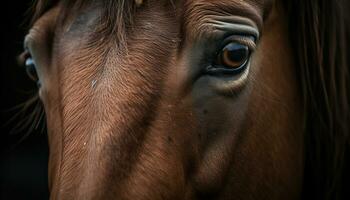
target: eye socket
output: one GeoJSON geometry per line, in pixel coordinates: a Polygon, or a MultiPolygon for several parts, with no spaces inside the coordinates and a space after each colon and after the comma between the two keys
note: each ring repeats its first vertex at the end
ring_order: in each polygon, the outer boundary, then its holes
{"type": "Polygon", "coordinates": [[[26,72],[29,78],[32,80],[36,82],[39,82],[39,78],[37,72],[35,63],[33,59],[30,55],[31,54],[28,54],[25,59],[25,63],[24,63],[26,70],[26,72]]]}
{"type": "Polygon", "coordinates": [[[217,76],[222,75],[235,75],[240,73],[244,71],[247,67],[250,57],[251,53],[251,49],[255,49],[255,44],[254,40],[250,39],[251,38],[246,39],[242,37],[236,37],[237,41],[232,41],[228,43],[224,46],[216,53],[214,61],[211,65],[206,68],[206,74],[217,76]]]}
{"type": "Polygon", "coordinates": [[[232,42],[228,44],[221,50],[221,51],[218,56],[218,64],[228,69],[237,70],[245,66],[249,59],[250,51],[247,45],[244,45],[236,42],[232,42]]]}

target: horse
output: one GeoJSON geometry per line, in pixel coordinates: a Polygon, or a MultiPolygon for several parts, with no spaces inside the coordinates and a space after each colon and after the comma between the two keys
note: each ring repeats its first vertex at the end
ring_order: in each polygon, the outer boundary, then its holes
{"type": "Polygon", "coordinates": [[[49,158],[49,186],[51,199],[123,199],[127,200],[168,199],[338,199],[345,197],[346,189],[349,143],[349,66],[350,16],[347,11],[348,5],[346,1],[260,0],[99,0],[37,0],[33,6],[33,15],[29,31],[24,40],[23,61],[29,77],[38,84],[37,96],[45,111],[50,153],[49,158]]]}

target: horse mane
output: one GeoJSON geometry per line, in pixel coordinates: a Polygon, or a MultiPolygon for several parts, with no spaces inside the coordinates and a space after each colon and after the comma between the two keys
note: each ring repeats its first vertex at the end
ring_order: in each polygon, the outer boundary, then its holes
{"type": "Polygon", "coordinates": [[[73,15],[78,13],[80,9],[93,3],[102,6],[102,10],[101,15],[99,19],[97,30],[98,37],[110,38],[114,38],[118,43],[116,44],[123,46],[127,42],[125,41],[127,28],[132,26],[132,17],[135,10],[144,1],[136,0],[102,0],[97,2],[92,0],[36,0],[31,9],[34,16],[31,19],[30,25],[33,25],[35,21],[39,18],[48,10],[56,5],[61,4],[61,13],[58,22],[64,22],[73,12],[73,15]],[[114,37],[108,37],[112,35],[114,37]]]}
{"type": "Polygon", "coordinates": [[[350,66],[350,12],[347,10],[350,6],[348,2],[343,0],[314,0],[308,1],[302,0],[286,1],[286,7],[289,19],[289,26],[291,39],[297,61],[298,76],[303,96],[305,123],[305,148],[304,197],[306,199],[337,199],[344,198],[346,193],[345,182],[349,180],[344,176],[349,166],[349,126],[350,120],[349,116],[350,92],[349,72],[350,66]]]}
{"type": "MultiPolygon", "coordinates": [[[[350,8],[349,2],[345,0],[291,0],[283,1],[287,13],[291,42],[296,60],[298,77],[303,98],[304,117],[305,153],[305,162],[303,199],[337,199],[344,198],[347,192],[346,185],[350,184],[349,172],[345,171],[349,168],[349,160],[350,144],[349,140],[350,86],[349,76],[350,62],[350,12],[345,9],[350,8]]],[[[132,13],[136,6],[134,1],[126,0],[101,0],[105,12],[101,18],[101,34],[114,34],[120,41],[124,41],[126,28],[132,21],[132,13]]],[[[33,8],[34,12],[32,23],[38,19],[44,12],[58,3],[63,3],[64,14],[92,2],[88,0],[37,0],[33,8]]]]}

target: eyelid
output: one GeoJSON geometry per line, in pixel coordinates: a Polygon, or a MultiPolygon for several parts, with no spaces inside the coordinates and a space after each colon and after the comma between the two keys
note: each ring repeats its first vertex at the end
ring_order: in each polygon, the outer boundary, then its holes
{"type": "Polygon", "coordinates": [[[25,51],[30,51],[30,47],[32,46],[34,40],[31,34],[27,34],[25,37],[23,45],[24,45],[23,47],[25,51]]]}
{"type": "Polygon", "coordinates": [[[228,32],[232,34],[232,35],[236,34],[237,35],[250,35],[254,37],[256,42],[257,40],[258,42],[260,35],[260,34],[257,28],[254,26],[250,24],[245,23],[241,23],[234,21],[230,22],[227,20],[228,21],[215,20],[211,20],[210,22],[213,27],[217,30],[219,31],[228,32]]]}
{"type": "Polygon", "coordinates": [[[39,37],[44,33],[37,28],[33,27],[34,28],[31,28],[27,34],[28,35],[25,35],[23,43],[23,52],[18,56],[17,57],[17,61],[20,66],[25,66],[26,59],[33,56],[35,49],[39,47],[37,46],[41,44],[38,43],[39,40],[37,38],[39,37]]]}
{"type": "Polygon", "coordinates": [[[25,50],[17,56],[16,61],[17,59],[17,64],[20,66],[25,66],[26,59],[30,56],[30,53],[26,50],[25,50]]]}
{"type": "Polygon", "coordinates": [[[224,46],[232,42],[236,42],[247,46],[248,47],[250,51],[254,51],[256,48],[255,38],[252,36],[235,35],[231,35],[233,36],[230,36],[224,40],[224,46]]]}
{"type": "Polygon", "coordinates": [[[33,38],[31,35],[32,34],[27,34],[24,39],[23,46],[23,52],[18,55],[16,60],[17,60],[18,65],[23,66],[25,66],[26,59],[31,56],[31,52],[30,51],[31,47],[33,44],[34,39],[33,38]]]}
{"type": "Polygon", "coordinates": [[[41,41],[41,39],[46,37],[46,33],[45,30],[44,30],[39,27],[35,26],[31,28],[26,36],[25,35],[24,42],[24,49],[30,51],[31,51],[31,49],[36,47],[36,46],[40,45],[39,41],[41,41]]]}

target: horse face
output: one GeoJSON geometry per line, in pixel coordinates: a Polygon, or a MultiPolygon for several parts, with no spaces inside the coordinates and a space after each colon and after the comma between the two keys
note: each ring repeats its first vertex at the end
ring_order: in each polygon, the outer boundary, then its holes
{"type": "Polygon", "coordinates": [[[50,151],[49,166],[51,197],[65,199],[190,199],[203,198],[232,199],[290,199],[299,197],[301,186],[303,152],[300,109],[300,100],[284,11],[279,2],[253,0],[249,1],[227,0],[214,1],[188,0],[180,2],[170,2],[148,1],[138,7],[132,17],[132,24],[108,36],[97,28],[101,23],[102,6],[98,4],[85,7],[59,24],[58,19],[63,10],[60,4],[51,9],[38,19],[27,37],[26,42],[36,66],[37,73],[41,84],[39,93],[45,107],[47,117],[50,151]]]}

